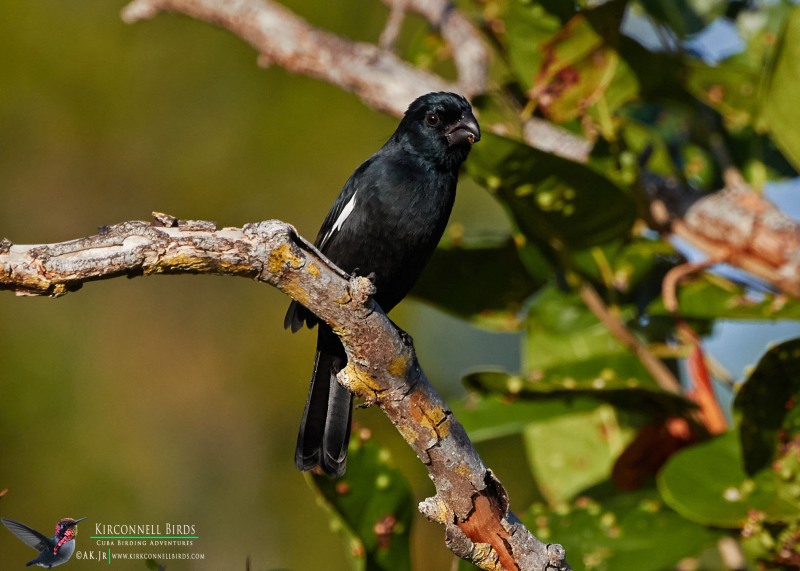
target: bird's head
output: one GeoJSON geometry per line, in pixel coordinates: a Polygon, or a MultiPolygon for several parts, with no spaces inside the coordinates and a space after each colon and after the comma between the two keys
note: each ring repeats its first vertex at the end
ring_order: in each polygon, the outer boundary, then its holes
{"type": "Polygon", "coordinates": [[[457,94],[445,92],[425,94],[411,103],[398,128],[396,135],[408,143],[417,153],[430,160],[451,166],[458,167],[466,158],[473,144],[480,140],[480,129],[469,102],[463,97],[457,94]]]}
{"type": "Polygon", "coordinates": [[[77,535],[77,523],[86,519],[88,519],[85,517],[77,519],[67,518],[62,518],[56,525],[55,533],[57,537],[61,538],[66,536],[70,539],[74,539],[77,535]]]}

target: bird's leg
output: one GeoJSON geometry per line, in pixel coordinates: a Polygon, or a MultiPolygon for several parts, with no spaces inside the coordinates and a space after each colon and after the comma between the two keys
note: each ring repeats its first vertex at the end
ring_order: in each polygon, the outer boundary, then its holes
{"type": "MultiPolygon", "coordinates": [[[[406,332],[396,324],[390,319],[390,323],[394,326],[405,346],[409,347],[413,346],[413,338],[406,332]]],[[[375,272],[371,272],[364,277],[374,284],[376,280],[376,276],[375,272]]],[[[355,277],[360,275],[360,268],[356,268],[352,271],[351,275],[355,277]]]]}

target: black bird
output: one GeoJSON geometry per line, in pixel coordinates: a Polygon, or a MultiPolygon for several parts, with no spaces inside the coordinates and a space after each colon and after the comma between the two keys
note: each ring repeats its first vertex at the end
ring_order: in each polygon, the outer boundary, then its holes
{"type": "MultiPolygon", "coordinates": [[[[377,292],[373,299],[387,313],[409,293],[437,245],[445,229],[454,201],[459,170],[474,143],[480,139],[480,129],[469,102],[458,94],[441,92],[423,95],[411,103],[395,132],[379,150],[356,169],[344,186],[321,226],[315,244],[329,259],[346,272],[373,275],[377,292]]],[[[345,471],[352,412],[352,394],[337,382],[336,375],[346,364],[345,352],[338,338],[329,327],[297,302],[291,302],[283,325],[295,332],[305,324],[309,327],[319,324],[315,363],[308,397],[300,427],[295,455],[298,470],[310,470],[317,466],[329,476],[342,476],[345,471]]]]}

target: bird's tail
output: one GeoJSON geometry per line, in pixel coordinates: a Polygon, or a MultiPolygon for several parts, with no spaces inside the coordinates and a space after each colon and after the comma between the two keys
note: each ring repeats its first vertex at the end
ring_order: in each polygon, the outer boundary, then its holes
{"type": "Polygon", "coordinates": [[[344,474],[346,467],[347,451],[350,435],[352,411],[352,394],[337,382],[336,375],[346,365],[346,357],[340,341],[328,326],[320,323],[314,369],[307,401],[300,426],[295,455],[296,466],[299,470],[306,471],[318,466],[328,475],[338,477],[344,474]]]}

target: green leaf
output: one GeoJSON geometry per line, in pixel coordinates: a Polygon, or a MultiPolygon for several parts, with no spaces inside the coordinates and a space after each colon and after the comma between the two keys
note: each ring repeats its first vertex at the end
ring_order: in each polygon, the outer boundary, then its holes
{"type": "Polygon", "coordinates": [[[511,238],[494,239],[471,240],[462,244],[439,247],[412,292],[414,296],[457,316],[467,319],[480,326],[495,330],[509,331],[518,329],[521,325],[520,316],[523,302],[546,282],[542,279],[534,279],[523,264],[511,238]]]}
{"type": "Polygon", "coordinates": [[[517,78],[526,89],[533,87],[537,73],[542,63],[544,51],[542,46],[550,37],[561,29],[562,23],[559,17],[551,13],[541,4],[537,2],[524,2],[520,0],[513,0],[510,4],[505,20],[508,55],[512,68],[516,73],[517,78]]]}
{"type": "Polygon", "coordinates": [[[535,244],[558,251],[591,247],[627,235],[636,216],[635,206],[632,197],[624,190],[591,168],[532,148],[520,142],[487,133],[481,143],[475,148],[466,168],[473,178],[492,192],[505,207],[526,239],[535,244]]]}
{"type": "Polygon", "coordinates": [[[780,520],[787,517],[796,517],[800,507],[800,502],[797,496],[783,484],[781,475],[771,469],[762,470],[751,478],[744,470],[738,431],[730,431],[710,441],[682,450],[672,457],[657,476],[658,487],[666,503],[686,518],[705,525],[733,528],[743,527],[753,509],[763,512],[768,520],[780,520]]]}
{"type": "Polygon", "coordinates": [[[625,293],[633,292],[641,287],[644,281],[649,279],[654,273],[658,275],[659,292],[662,273],[667,267],[671,267],[676,259],[676,253],[672,245],[665,240],[652,240],[641,238],[636,238],[623,246],[609,256],[609,263],[612,273],[610,285],[619,291],[625,293]]]}
{"type": "Polygon", "coordinates": [[[800,108],[797,104],[797,94],[800,89],[800,7],[794,7],[791,11],[778,48],[776,60],[764,103],[763,116],[778,146],[796,168],[800,168],[800,133],[797,128],[800,123],[800,108]]]}
{"type": "MultiPolygon", "coordinates": [[[[683,317],[693,319],[768,319],[772,320],[783,319],[800,319],[800,302],[790,298],[768,294],[759,294],[755,297],[747,292],[745,288],[716,275],[706,273],[692,279],[683,280],[678,288],[678,298],[680,313],[683,317]]],[[[653,315],[668,315],[660,296],[647,309],[647,313],[653,315]]]]}
{"type": "Polygon", "coordinates": [[[615,571],[619,570],[658,571],[676,568],[678,561],[698,554],[718,540],[721,534],[685,519],[664,505],[655,490],[650,489],[633,493],[617,494],[607,497],[579,497],[568,505],[552,508],[535,504],[521,519],[542,542],[558,542],[564,546],[573,569],[585,569],[589,571],[615,571]]]}
{"type": "Polygon", "coordinates": [[[608,29],[617,29],[621,12],[605,7],[576,14],[562,24],[562,20],[539,3],[513,2],[508,10],[506,35],[511,66],[530,98],[546,116],[557,123],[565,123],[590,114],[606,138],[615,138],[612,116],[619,107],[636,96],[638,92],[638,80],[628,65],[610,45],[608,29]]]}
{"type": "Polygon", "coordinates": [[[635,435],[635,431],[621,420],[615,409],[608,405],[603,405],[591,411],[558,416],[529,423],[524,432],[524,439],[529,465],[541,492],[553,505],[569,500],[582,490],[609,478],[615,461],[635,435]]]}
{"type": "Polygon", "coordinates": [[[771,464],[778,454],[780,448],[800,433],[800,345],[800,337],[780,344],[772,348],[761,358],[740,389],[734,404],[734,408],[740,425],[741,441],[747,471],[751,474],[771,464]]]}
{"type": "Polygon", "coordinates": [[[791,8],[785,1],[762,5],[740,30],[747,44],[744,52],[733,56],[716,65],[708,65],[696,60],[685,58],[686,74],[686,88],[695,96],[719,112],[728,128],[735,132],[751,125],[762,131],[768,128],[777,140],[786,134],[790,139],[794,136],[788,133],[798,110],[788,109],[789,114],[777,113],[776,105],[782,110],[792,103],[792,91],[795,87],[792,63],[788,58],[794,56],[792,45],[783,40],[776,50],[776,39],[787,33],[786,23],[788,15],[797,12],[797,8],[791,8]],[[789,50],[781,56],[781,48],[787,46],[789,50]]]}
{"type": "MultiPolygon", "coordinates": [[[[627,148],[634,156],[639,157],[648,152],[650,156],[645,166],[646,170],[663,176],[673,175],[674,171],[674,165],[669,146],[670,141],[661,130],[637,117],[637,114],[645,114],[633,106],[627,106],[626,111],[625,124],[621,134],[627,148]]],[[[659,107],[659,110],[666,116],[670,115],[659,107]]],[[[616,156],[610,156],[615,160],[616,156]]]]}
{"type": "MultiPolygon", "coordinates": [[[[532,382],[521,387],[533,391],[533,385],[540,383],[544,390],[552,391],[577,390],[582,391],[611,389],[615,391],[649,391],[655,393],[658,401],[675,402],[674,398],[663,394],[638,358],[628,351],[584,304],[576,294],[563,293],[552,287],[543,290],[530,305],[527,321],[524,358],[525,377],[532,382]]],[[[632,307],[622,311],[622,319],[632,317],[632,307]]]]}
{"type": "Polygon", "coordinates": [[[600,126],[601,132],[611,141],[614,137],[613,126],[609,123],[614,112],[625,103],[633,99],[638,93],[638,79],[616,50],[611,49],[583,15],[579,14],[574,17],[556,34],[544,44],[544,62],[538,73],[536,86],[531,90],[531,94],[537,101],[544,114],[557,123],[564,123],[580,117],[589,112],[600,126]]]}
{"type": "Polygon", "coordinates": [[[471,393],[462,401],[456,403],[451,407],[456,417],[468,432],[470,438],[474,443],[510,435],[522,433],[527,425],[536,420],[542,420],[568,414],[593,410],[600,405],[595,399],[578,397],[571,399],[542,401],[510,400],[497,395],[486,395],[471,393]]]}
{"type": "Polygon", "coordinates": [[[762,70],[745,65],[736,65],[742,58],[738,56],[724,63],[712,66],[698,61],[687,62],[687,89],[699,99],[703,101],[721,113],[729,129],[738,130],[754,123],[759,116],[760,104],[758,94],[762,70]]]}
{"type": "MultiPolygon", "coordinates": [[[[594,398],[598,402],[606,402],[617,407],[661,418],[686,412],[694,407],[691,401],[682,396],[664,391],[653,382],[648,380],[643,382],[636,378],[619,377],[615,370],[627,368],[628,355],[619,354],[551,367],[542,371],[542,376],[532,379],[499,371],[482,371],[469,374],[463,379],[467,388],[487,394],[497,395],[516,400],[515,404],[524,401],[571,400],[582,397],[594,398]],[[615,363],[621,363],[616,369],[615,363]]],[[[643,366],[641,379],[649,379],[643,366]]]]}
{"type": "Polygon", "coordinates": [[[687,399],[662,390],[655,382],[641,362],[613,337],[606,327],[590,312],[576,295],[563,293],[551,286],[542,291],[529,306],[527,319],[523,374],[515,375],[496,370],[480,371],[467,375],[464,380],[467,387],[488,394],[495,394],[516,400],[540,400],[588,397],[661,418],[666,415],[679,414],[693,406],[687,399]]]}
{"type": "Polygon", "coordinates": [[[410,569],[409,536],[412,517],[413,494],[402,472],[389,465],[388,452],[371,440],[363,441],[354,438],[350,443],[346,476],[335,479],[317,475],[309,476],[308,480],[331,515],[332,526],[341,530],[347,542],[347,551],[355,570],[398,571],[410,569]]]}
{"type": "Polygon", "coordinates": [[[798,172],[780,151],[768,133],[756,133],[754,129],[750,128],[729,134],[728,146],[734,163],[741,165],[742,173],[748,183],[756,189],[762,189],[766,181],[780,181],[797,176],[798,172]]]}

